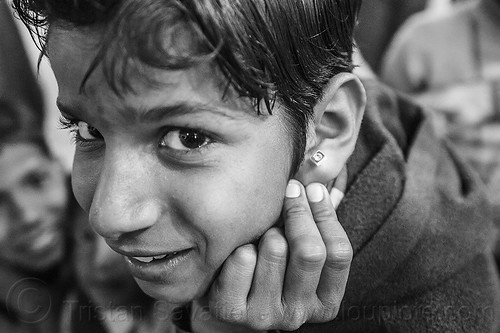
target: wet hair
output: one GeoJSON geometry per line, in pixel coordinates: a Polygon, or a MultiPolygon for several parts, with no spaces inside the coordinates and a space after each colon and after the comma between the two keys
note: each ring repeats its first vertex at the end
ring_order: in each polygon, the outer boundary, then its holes
{"type": "Polygon", "coordinates": [[[338,73],[352,71],[353,35],[361,0],[70,0],[14,0],[13,4],[19,16],[30,29],[42,51],[42,55],[48,55],[47,40],[51,24],[70,29],[101,28],[102,36],[98,53],[89,69],[81,88],[98,64],[102,64],[107,82],[117,94],[132,89],[127,77],[130,59],[158,69],[184,69],[206,61],[213,61],[227,81],[226,92],[230,88],[240,96],[250,98],[255,106],[256,112],[261,113],[263,104],[267,112],[272,113],[274,102],[279,101],[286,109],[285,119],[292,138],[293,155],[292,173],[296,170],[304,157],[307,129],[313,115],[313,109],[331,78],[338,73]],[[187,32],[191,35],[189,50],[174,47],[176,38],[185,42],[180,32],[187,32]]]}

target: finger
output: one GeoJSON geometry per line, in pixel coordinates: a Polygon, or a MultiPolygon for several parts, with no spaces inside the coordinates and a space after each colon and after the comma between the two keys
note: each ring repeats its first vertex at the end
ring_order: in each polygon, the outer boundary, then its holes
{"type": "Polygon", "coordinates": [[[330,199],[334,209],[335,210],[337,209],[340,203],[344,197],[344,192],[346,191],[347,185],[347,180],[348,178],[347,169],[345,165],[341,170],[339,174],[333,183],[333,187],[330,191],[330,199]]]}
{"type": "Polygon", "coordinates": [[[249,316],[250,321],[255,322],[259,322],[259,326],[264,328],[272,326],[276,320],[282,320],[276,317],[281,315],[281,306],[282,292],[287,261],[288,245],[282,231],[277,228],[271,228],[263,235],[259,244],[256,267],[252,286],[248,300],[249,316]]]}
{"type": "Polygon", "coordinates": [[[246,320],[247,310],[247,300],[251,287],[257,260],[257,253],[254,245],[248,244],[236,249],[226,260],[218,276],[212,285],[209,296],[209,303],[211,312],[219,319],[229,322],[242,322],[246,320]]]}
{"type": "Polygon", "coordinates": [[[352,247],[345,231],[338,220],[336,213],[325,187],[319,184],[311,184],[308,188],[309,192],[321,191],[324,197],[319,202],[310,202],[311,211],[326,248],[326,259],[317,290],[318,297],[323,304],[328,306],[331,310],[338,307],[344,294],[352,259],[352,247]]]}
{"type": "Polygon", "coordinates": [[[326,258],[326,250],[312,214],[304,187],[297,180],[291,180],[287,188],[283,211],[284,219],[284,227],[286,238],[288,242],[290,250],[290,260],[286,271],[285,282],[283,297],[285,305],[294,304],[303,304],[312,297],[316,298],[316,290],[320,278],[323,265],[326,258]]]}

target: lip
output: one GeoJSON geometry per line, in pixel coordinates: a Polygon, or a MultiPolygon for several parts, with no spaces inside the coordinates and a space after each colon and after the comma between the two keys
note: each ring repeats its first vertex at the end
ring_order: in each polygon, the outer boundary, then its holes
{"type": "Polygon", "coordinates": [[[31,225],[20,225],[12,230],[12,236],[16,239],[18,244],[23,247],[28,247],[32,245],[41,235],[46,234],[53,234],[62,235],[62,226],[52,220],[47,219],[42,222],[34,223],[31,225]]]}
{"type": "Polygon", "coordinates": [[[190,257],[194,254],[194,248],[188,248],[169,252],[151,254],[139,253],[128,253],[118,252],[123,255],[132,275],[137,278],[144,281],[166,283],[173,278],[175,274],[183,265],[187,265],[190,257]],[[157,260],[157,259],[150,262],[143,262],[136,259],[133,257],[150,257],[163,255],[168,254],[165,258],[157,260]]]}
{"type": "Polygon", "coordinates": [[[59,246],[62,241],[62,237],[60,233],[54,230],[40,230],[37,235],[29,235],[25,237],[17,237],[18,241],[16,242],[14,246],[17,250],[22,252],[25,251],[33,252],[42,253],[59,246]]]}

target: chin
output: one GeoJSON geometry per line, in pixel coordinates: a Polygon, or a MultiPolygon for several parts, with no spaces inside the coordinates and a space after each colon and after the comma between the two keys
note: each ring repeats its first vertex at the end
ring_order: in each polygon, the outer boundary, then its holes
{"type": "Polygon", "coordinates": [[[186,304],[196,299],[198,299],[204,296],[208,290],[209,286],[204,285],[198,286],[190,284],[177,285],[163,284],[135,279],[140,287],[146,294],[155,299],[169,302],[175,304],[186,304]]]}
{"type": "Polygon", "coordinates": [[[64,255],[64,250],[62,246],[56,246],[55,248],[51,249],[45,253],[34,253],[30,256],[28,258],[24,258],[24,260],[19,261],[18,266],[22,268],[30,271],[42,273],[52,268],[61,263],[64,255]]]}

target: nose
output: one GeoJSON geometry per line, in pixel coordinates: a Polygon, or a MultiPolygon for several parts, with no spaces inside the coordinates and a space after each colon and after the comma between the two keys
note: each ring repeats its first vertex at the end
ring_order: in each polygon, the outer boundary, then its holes
{"type": "Polygon", "coordinates": [[[155,188],[154,179],[155,169],[154,162],[142,153],[136,153],[132,151],[120,150],[111,151],[107,148],[105,159],[94,194],[89,214],[89,218],[94,230],[106,239],[116,240],[124,234],[146,229],[154,225],[160,217],[162,209],[162,204],[155,195],[155,188]]]}
{"type": "Polygon", "coordinates": [[[26,226],[31,225],[29,226],[34,226],[39,223],[40,223],[41,217],[40,205],[34,200],[29,200],[23,201],[18,198],[11,200],[12,210],[18,217],[20,224],[26,226]]]}

